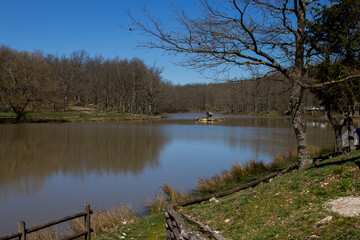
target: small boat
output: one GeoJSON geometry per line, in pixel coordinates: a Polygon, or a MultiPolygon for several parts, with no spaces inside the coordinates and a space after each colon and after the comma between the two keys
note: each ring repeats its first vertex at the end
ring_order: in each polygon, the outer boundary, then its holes
{"type": "Polygon", "coordinates": [[[224,121],[224,118],[216,117],[197,117],[199,118],[195,118],[195,121],[203,123],[208,123],[219,122],[224,121]]]}

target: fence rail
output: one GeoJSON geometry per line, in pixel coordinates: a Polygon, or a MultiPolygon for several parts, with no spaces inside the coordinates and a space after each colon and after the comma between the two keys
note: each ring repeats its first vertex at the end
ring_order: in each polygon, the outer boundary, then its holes
{"type": "Polygon", "coordinates": [[[85,230],[81,232],[67,237],[62,239],[63,240],[70,240],[83,236],[85,240],[91,240],[91,232],[93,231],[90,226],[90,216],[93,212],[90,209],[90,204],[84,204],[84,212],[79,213],[72,215],[56,220],[49,222],[45,224],[33,227],[32,227],[28,229],[25,228],[25,222],[23,221],[19,221],[18,224],[18,232],[1,237],[0,236],[0,240],[8,240],[12,239],[17,238],[20,240],[26,240],[27,234],[29,234],[58,224],[72,220],[77,218],[84,217],[84,228],[85,230]]]}

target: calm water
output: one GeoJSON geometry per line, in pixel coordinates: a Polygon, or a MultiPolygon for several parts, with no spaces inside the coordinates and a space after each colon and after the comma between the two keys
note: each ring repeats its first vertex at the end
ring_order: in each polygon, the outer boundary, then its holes
{"type": "MultiPolygon", "coordinates": [[[[82,211],[84,203],[90,203],[92,208],[96,210],[113,207],[120,203],[130,203],[140,214],[144,212],[142,201],[153,196],[165,182],[179,189],[188,190],[195,187],[196,180],[201,177],[208,177],[229,168],[234,162],[244,163],[252,159],[270,162],[276,154],[286,152],[295,146],[295,138],[289,119],[280,118],[246,117],[242,116],[232,117],[227,116],[225,121],[217,124],[209,125],[195,123],[194,118],[203,114],[170,114],[166,119],[143,122],[89,122],[81,123],[0,125],[0,236],[17,231],[17,221],[24,220],[29,227],[82,211]]],[[[312,145],[324,146],[333,144],[333,132],[328,124],[316,122],[307,122],[309,140],[312,145]]]]}

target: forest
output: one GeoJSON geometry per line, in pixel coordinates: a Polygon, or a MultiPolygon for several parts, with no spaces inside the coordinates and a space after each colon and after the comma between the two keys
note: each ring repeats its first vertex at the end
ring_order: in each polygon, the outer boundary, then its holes
{"type": "Polygon", "coordinates": [[[147,40],[137,46],[152,49],[160,49],[169,54],[182,54],[187,56],[181,65],[200,70],[216,68],[238,67],[259,72],[263,77],[250,79],[236,80],[207,84],[175,85],[163,79],[161,66],[147,66],[142,59],[106,59],[101,56],[92,57],[84,50],[78,50],[67,56],[44,55],[40,52],[18,51],[5,46],[0,47],[0,110],[15,113],[17,122],[26,118],[26,114],[33,111],[69,111],[69,107],[74,105],[88,107],[98,111],[109,112],[155,114],[169,112],[192,111],[214,111],[228,113],[268,113],[272,111],[290,114],[297,143],[299,168],[304,169],[312,165],[306,134],[304,115],[304,109],[320,109],[334,128],[337,148],[341,152],[341,134],[344,127],[348,128],[350,149],[354,149],[354,117],[360,106],[360,64],[359,51],[360,33],[359,29],[360,15],[360,5],[358,0],[337,0],[320,3],[311,0],[287,1],[230,1],[217,5],[205,0],[200,2],[200,8],[205,14],[200,18],[188,16],[186,12],[176,11],[178,28],[174,28],[155,17],[144,9],[144,16],[142,20],[128,13],[131,23],[128,29],[145,34],[147,40]]]}
{"type": "MultiPolygon", "coordinates": [[[[227,113],[264,112],[275,111],[281,113],[289,109],[289,94],[290,82],[278,74],[261,78],[223,82],[215,82],[208,84],[198,84],[176,85],[162,79],[162,67],[148,66],[141,59],[135,58],[130,60],[117,58],[113,59],[106,59],[101,56],[92,57],[83,49],[66,56],[45,55],[40,52],[17,51],[2,45],[0,49],[0,82],[1,112],[13,111],[21,118],[27,113],[33,111],[68,111],[70,105],[91,107],[98,111],[110,111],[128,113],[156,114],[168,112],[201,111],[214,111],[227,113]]],[[[318,102],[313,95],[307,92],[304,106],[318,106],[318,102]]]]}

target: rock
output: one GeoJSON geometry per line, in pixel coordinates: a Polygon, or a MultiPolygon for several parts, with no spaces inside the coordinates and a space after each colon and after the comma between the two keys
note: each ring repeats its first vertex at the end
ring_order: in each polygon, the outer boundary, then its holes
{"type": "Polygon", "coordinates": [[[352,196],[348,197],[342,197],[338,199],[334,200],[330,200],[324,203],[323,206],[324,208],[343,216],[348,217],[355,217],[360,216],[360,197],[357,197],[352,196]]]}
{"type": "Polygon", "coordinates": [[[316,225],[319,226],[326,224],[332,221],[333,217],[332,216],[328,216],[324,218],[318,222],[317,223],[316,225]]]}

